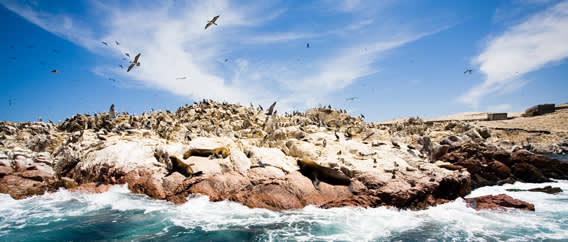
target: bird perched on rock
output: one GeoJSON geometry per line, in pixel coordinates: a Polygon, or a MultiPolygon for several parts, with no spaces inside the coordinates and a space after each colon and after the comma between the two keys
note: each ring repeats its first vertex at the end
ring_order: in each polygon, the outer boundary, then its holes
{"type": "Polygon", "coordinates": [[[111,120],[115,119],[116,117],[115,107],[114,104],[112,104],[109,109],[109,116],[111,120]]]}
{"type": "Polygon", "coordinates": [[[466,69],[468,70],[464,71],[464,74],[468,74],[467,73],[471,74],[472,72],[472,70],[470,69],[466,69]]]}
{"type": "Polygon", "coordinates": [[[272,115],[274,111],[274,108],[277,102],[274,102],[269,108],[266,113],[266,115],[272,115]]]}
{"type": "Polygon", "coordinates": [[[138,61],[141,54],[139,53],[134,59],[131,63],[127,70],[128,73],[134,66],[140,66],[140,62],[138,61]]]}
{"type": "Polygon", "coordinates": [[[219,17],[219,15],[216,16],[211,19],[213,20],[208,21],[208,22],[205,27],[205,29],[206,29],[212,25],[218,25],[215,23],[216,21],[219,17]]]}

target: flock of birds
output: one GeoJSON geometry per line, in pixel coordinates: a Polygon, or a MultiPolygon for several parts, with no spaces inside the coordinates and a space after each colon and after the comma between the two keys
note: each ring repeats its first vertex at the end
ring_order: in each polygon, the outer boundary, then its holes
{"type": "MultiPolygon", "coordinates": [[[[135,67],[141,65],[140,60],[141,53],[137,54],[131,62],[129,59],[131,57],[129,53],[124,53],[127,58],[123,58],[123,60],[129,61],[129,65],[126,71],[129,72],[135,67]]],[[[204,29],[207,29],[213,25],[217,25],[216,21],[219,19],[220,15],[217,15],[207,22],[204,29]]],[[[472,74],[473,69],[466,69],[463,74],[472,74]]],[[[353,101],[359,98],[357,97],[350,97],[345,100],[348,101],[353,101]]],[[[50,73],[59,74],[61,73],[56,69],[52,69],[50,73]]],[[[9,99],[8,102],[11,107],[14,103],[15,99],[9,99]]],[[[176,80],[183,80],[188,78],[184,76],[182,77],[177,77],[176,80]]],[[[100,42],[105,46],[109,46],[109,43],[105,41],[100,42]]],[[[115,40],[116,46],[120,46],[120,42],[115,40]]],[[[55,54],[60,53],[56,49],[52,49],[55,54]]],[[[310,43],[306,43],[306,48],[310,48],[310,43]]],[[[125,67],[121,64],[117,65],[122,69],[125,67]]],[[[268,109],[271,110],[274,108],[275,103],[268,109]]],[[[45,62],[40,62],[41,66],[45,66],[45,62]]],[[[107,79],[116,82],[116,79],[112,78],[107,79]]],[[[35,48],[31,45],[28,45],[27,48],[35,48]]],[[[16,60],[16,57],[11,57],[10,60],[16,60]]],[[[223,61],[228,62],[228,58],[223,61]]],[[[10,48],[14,48],[14,46],[10,46],[10,48]]],[[[364,49],[367,50],[367,48],[364,49]]]]}

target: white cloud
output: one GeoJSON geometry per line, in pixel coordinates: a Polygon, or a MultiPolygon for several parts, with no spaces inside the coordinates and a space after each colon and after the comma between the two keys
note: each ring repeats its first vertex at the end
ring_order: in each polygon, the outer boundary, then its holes
{"type": "Polygon", "coordinates": [[[568,57],[568,47],[567,43],[568,37],[568,2],[563,2],[533,16],[524,22],[511,28],[503,34],[489,41],[484,51],[473,60],[473,64],[479,65],[481,71],[486,77],[484,82],[460,96],[459,100],[477,108],[483,97],[495,93],[507,93],[519,88],[526,82],[520,79],[521,75],[540,69],[546,65],[568,57]]]}
{"type": "MultiPolygon", "coordinates": [[[[31,6],[12,3],[4,4],[11,10],[48,31],[63,37],[98,54],[121,60],[126,52],[133,56],[141,52],[141,66],[128,73],[117,67],[116,63],[94,67],[92,71],[100,75],[134,80],[126,85],[133,86],[135,82],[147,87],[165,90],[173,94],[198,100],[204,98],[247,104],[251,102],[266,105],[277,99],[279,110],[303,109],[328,101],[332,93],[340,91],[360,78],[375,73],[380,69],[375,64],[387,51],[423,37],[440,31],[419,34],[407,33],[390,33],[386,38],[384,33],[374,34],[374,29],[366,29],[375,21],[371,19],[357,19],[340,30],[323,30],[313,33],[268,33],[258,36],[255,27],[260,26],[279,16],[285,10],[268,8],[271,6],[241,7],[228,0],[211,1],[203,0],[177,4],[170,1],[144,9],[145,4],[135,4],[122,7],[110,6],[94,1],[91,7],[98,13],[94,16],[81,16],[89,19],[89,24],[81,22],[71,16],[44,13],[31,6]],[[353,36],[331,48],[322,55],[311,59],[309,63],[298,63],[293,59],[273,59],[266,61],[245,54],[234,57],[227,64],[222,60],[232,53],[241,51],[249,47],[247,41],[261,43],[276,43],[306,38],[315,38],[328,35],[340,36],[336,32],[346,33],[364,29],[363,37],[353,42],[353,36]],[[207,20],[219,14],[218,25],[203,30],[207,20]],[[116,40],[120,41],[120,45],[103,46],[101,40],[112,44],[116,40]],[[188,79],[177,79],[183,75],[188,79]]],[[[349,6],[356,6],[360,3],[346,1],[349,6]]]]}

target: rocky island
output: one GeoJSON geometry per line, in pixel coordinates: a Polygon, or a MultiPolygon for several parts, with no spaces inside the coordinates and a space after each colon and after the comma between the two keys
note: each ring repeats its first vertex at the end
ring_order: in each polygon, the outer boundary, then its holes
{"type": "MultiPolygon", "coordinates": [[[[505,129],[492,123],[453,120],[433,122],[412,118],[390,123],[367,123],[361,118],[351,116],[343,111],[324,107],[279,115],[271,107],[267,112],[260,107],[246,106],[204,100],[198,103],[181,107],[175,112],[156,111],[139,115],[119,114],[112,109],[105,113],[77,115],[57,124],[41,122],[0,122],[0,192],[9,194],[16,199],[57,191],[62,188],[75,191],[104,192],[113,184],[127,184],[130,191],[181,204],[194,195],[208,195],[211,201],[231,200],[251,207],[275,210],[298,209],[310,205],[326,208],[345,206],[377,207],[392,206],[400,208],[421,209],[465,196],[477,187],[522,181],[527,182],[547,182],[551,179],[568,179],[568,163],[538,154],[539,147],[551,147],[560,152],[568,151],[566,127],[542,133],[519,129],[505,129]],[[528,140],[526,144],[517,140],[528,140]]],[[[501,205],[535,210],[530,206],[506,196],[466,200],[476,207],[490,207],[478,203],[489,200],[501,205]]],[[[563,116],[568,111],[564,109],[556,112],[563,116]]]]}

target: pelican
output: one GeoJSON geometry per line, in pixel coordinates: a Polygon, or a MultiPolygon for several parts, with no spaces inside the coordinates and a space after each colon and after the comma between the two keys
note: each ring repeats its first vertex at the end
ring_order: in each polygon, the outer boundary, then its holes
{"type": "Polygon", "coordinates": [[[213,19],[208,22],[205,27],[205,29],[206,29],[212,25],[218,25],[215,23],[216,21],[219,17],[219,15],[218,15],[214,17],[213,18],[213,19]]]}
{"type": "Polygon", "coordinates": [[[140,53],[134,58],[134,62],[133,60],[127,70],[128,73],[134,66],[140,66],[140,62],[138,60],[141,54],[140,53]]]}

